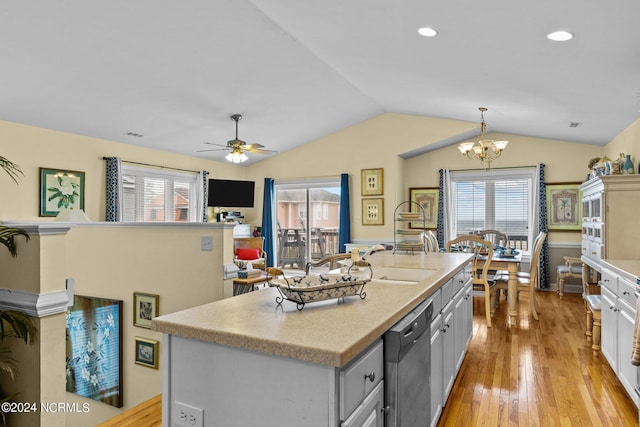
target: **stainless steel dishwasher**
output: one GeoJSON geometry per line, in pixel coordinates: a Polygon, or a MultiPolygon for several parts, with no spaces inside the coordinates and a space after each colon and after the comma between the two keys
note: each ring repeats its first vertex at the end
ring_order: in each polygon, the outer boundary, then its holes
{"type": "Polygon", "coordinates": [[[430,421],[430,326],[433,310],[432,301],[428,299],[420,304],[384,334],[385,380],[385,397],[386,427],[417,427],[428,426],[430,421]]]}

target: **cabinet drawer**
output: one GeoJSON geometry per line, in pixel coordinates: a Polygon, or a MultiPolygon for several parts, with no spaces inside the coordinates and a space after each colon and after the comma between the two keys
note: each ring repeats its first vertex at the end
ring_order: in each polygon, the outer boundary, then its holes
{"type": "Polygon", "coordinates": [[[636,289],[636,285],[633,283],[619,276],[618,281],[618,297],[626,302],[635,310],[636,304],[636,295],[633,293],[636,289]]]}
{"type": "Polygon", "coordinates": [[[454,295],[462,289],[464,285],[465,281],[466,274],[464,270],[464,268],[454,275],[453,279],[454,295]]]}
{"type": "Polygon", "coordinates": [[[344,420],[348,418],[355,409],[376,386],[383,378],[384,367],[383,356],[383,343],[380,339],[376,344],[340,372],[340,419],[344,420]]]}
{"type": "Polygon", "coordinates": [[[432,301],[433,311],[432,318],[434,318],[441,312],[443,305],[442,300],[441,289],[438,289],[436,292],[429,297],[427,299],[432,301]]]}
{"type": "Polygon", "coordinates": [[[456,290],[454,287],[453,281],[454,279],[453,278],[449,280],[442,286],[441,290],[442,300],[442,306],[446,306],[448,302],[452,299],[456,292],[456,290]]]}
{"type": "Polygon", "coordinates": [[[600,282],[603,287],[605,287],[612,292],[615,296],[619,296],[618,287],[618,277],[610,270],[603,268],[600,282]]]}

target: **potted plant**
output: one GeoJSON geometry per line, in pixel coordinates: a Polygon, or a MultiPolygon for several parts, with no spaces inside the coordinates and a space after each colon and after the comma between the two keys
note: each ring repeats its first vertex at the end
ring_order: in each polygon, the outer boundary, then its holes
{"type": "MultiPolygon", "coordinates": [[[[13,381],[17,368],[17,361],[11,356],[11,348],[5,343],[5,339],[16,338],[22,340],[26,344],[32,344],[37,337],[37,329],[31,317],[23,313],[10,310],[0,310],[0,370],[4,371],[9,374],[13,381]]],[[[28,241],[29,235],[22,229],[0,225],[0,243],[6,247],[13,257],[17,256],[17,248],[15,237],[22,234],[28,241]]],[[[11,178],[17,185],[18,177],[23,174],[19,166],[13,163],[4,157],[0,155],[0,166],[11,178]]],[[[0,403],[14,399],[16,395],[7,396],[4,390],[0,390],[1,394],[0,403]]],[[[6,422],[4,413],[1,411],[3,424],[6,422]]]]}

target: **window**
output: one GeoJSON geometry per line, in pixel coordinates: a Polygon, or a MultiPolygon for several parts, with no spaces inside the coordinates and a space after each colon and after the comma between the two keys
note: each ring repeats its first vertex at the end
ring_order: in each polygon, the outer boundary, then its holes
{"type": "Polygon", "coordinates": [[[122,163],[123,201],[123,222],[197,222],[202,221],[202,214],[198,207],[202,205],[202,192],[198,191],[199,181],[197,173],[173,171],[122,163]]]}
{"type": "Polygon", "coordinates": [[[277,235],[275,249],[277,253],[275,259],[278,266],[296,269],[303,269],[307,261],[316,261],[339,251],[338,245],[340,194],[340,179],[323,179],[315,180],[310,180],[278,182],[274,183],[275,205],[277,210],[275,214],[277,235]]]}
{"type": "Polygon", "coordinates": [[[534,195],[533,184],[535,176],[535,167],[525,169],[501,170],[464,172],[464,171],[451,172],[451,183],[450,192],[451,208],[449,212],[451,235],[456,236],[463,234],[468,234],[481,229],[496,229],[509,235],[510,245],[520,249],[527,250],[533,235],[531,216],[534,195]]]}

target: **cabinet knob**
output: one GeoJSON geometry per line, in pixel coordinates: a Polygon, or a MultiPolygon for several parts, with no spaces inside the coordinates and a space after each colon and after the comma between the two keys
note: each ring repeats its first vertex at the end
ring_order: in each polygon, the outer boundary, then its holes
{"type": "Polygon", "coordinates": [[[366,378],[370,380],[370,382],[374,382],[375,380],[375,372],[372,371],[364,376],[366,378]]]}

